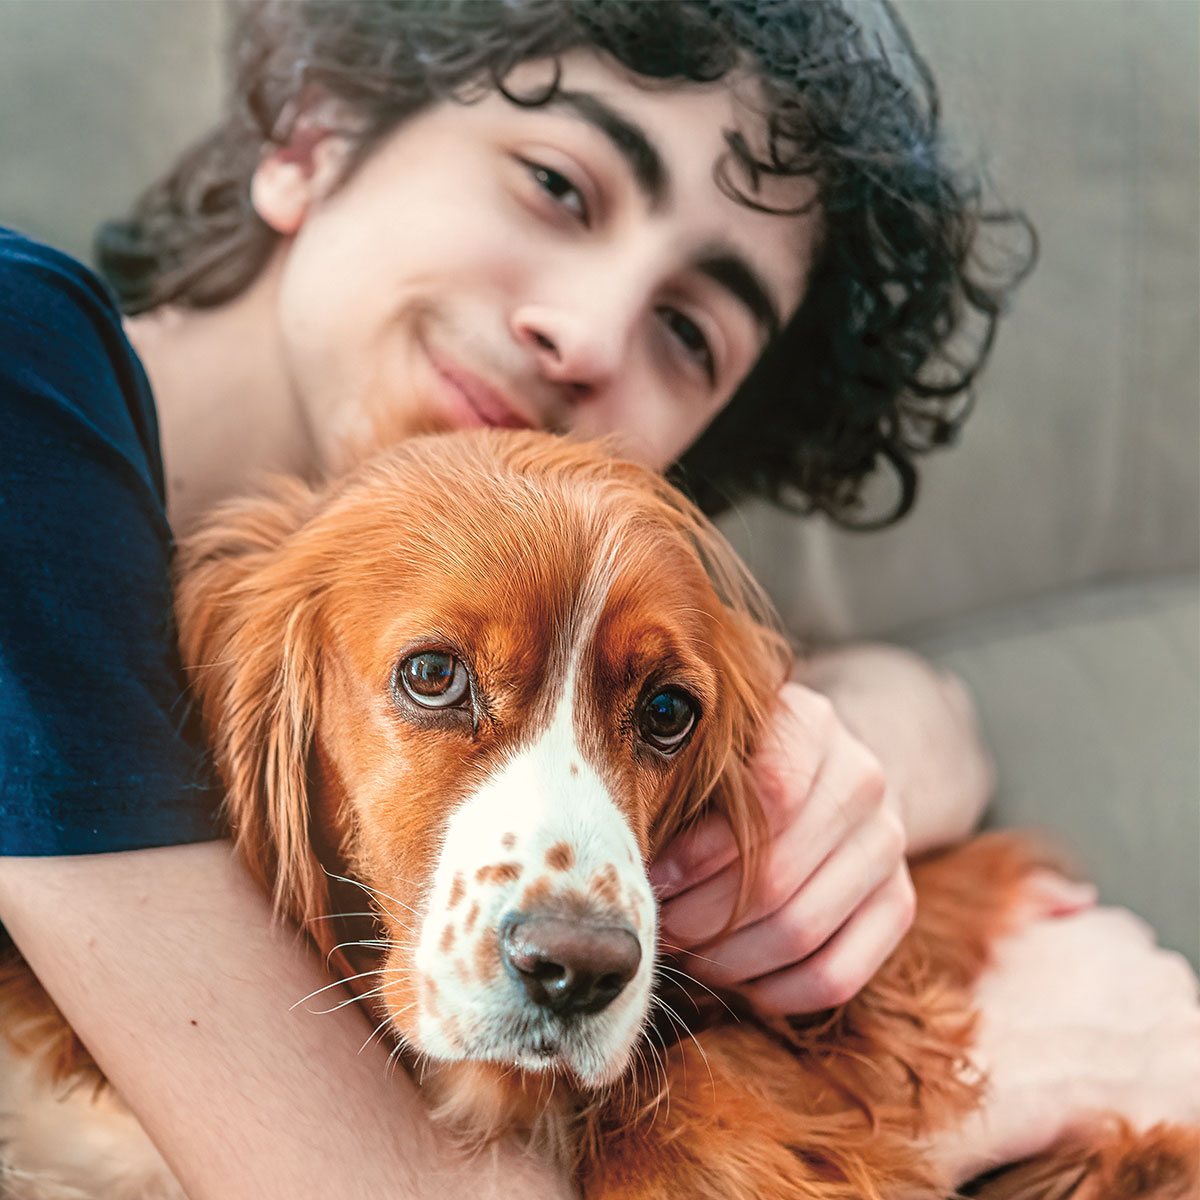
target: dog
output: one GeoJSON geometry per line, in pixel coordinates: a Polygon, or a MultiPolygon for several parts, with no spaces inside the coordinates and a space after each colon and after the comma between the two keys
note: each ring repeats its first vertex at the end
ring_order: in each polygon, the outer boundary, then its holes
{"type": "MultiPolygon", "coordinates": [[[[413,437],[325,487],[280,480],[267,495],[222,507],[181,549],[177,604],[181,646],[227,798],[227,817],[240,855],[283,913],[305,929],[421,1077],[437,1116],[472,1146],[514,1133],[571,1171],[588,1200],[943,1200],[948,1191],[925,1147],[979,1106],[983,1081],[971,1073],[972,988],[1046,856],[1021,838],[990,836],[916,866],[916,924],[864,992],[840,1008],[808,1018],[769,1020],[693,985],[663,959],[647,865],[661,846],[704,815],[724,816],[743,851],[747,890],[764,827],[749,777],[748,758],[793,657],[763,594],[703,515],[662,479],[599,448],[529,431],[413,437]]],[[[0,981],[0,1028],[26,1090],[14,1103],[37,1117],[8,1125],[9,1191],[14,1200],[144,1200],[181,1194],[21,962],[10,960],[0,981]],[[104,1125],[124,1170],[55,1166],[38,1157],[37,1121],[64,1124],[67,1107],[78,1131],[104,1125]],[[61,1101],[47,1087],[85,1080],[61,1101]]],[[[1200,1188],[1197,1132],[1162,1126],[1141,1135],[1114,1121],[1025,1164],[991,1173],[971,1193],[991,1200],[1099,1196],[1184,1198],[1200,1188]]]]}

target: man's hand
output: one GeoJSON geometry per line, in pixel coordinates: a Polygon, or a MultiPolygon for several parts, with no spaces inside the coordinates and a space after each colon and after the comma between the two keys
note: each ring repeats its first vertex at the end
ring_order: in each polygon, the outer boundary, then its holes
{"type": "Polygon", "coordinates": [[[906,838],[899,807],[876,757],[844,727],[829,698],[792,682],[779,695],[772,726],[753,761],[753,773],[771,836],[762,856],[758,882],[735,926],[722,933],[738,894],[741,872],[731,832],[724,822],[711,819],[674,842],[652,867],[650,876],[661,899],[664,945],[690,952],[683,966],[703,983],[737,987],[763,1012],[783,1014],[812,1011],[845,1002],[867,982],[911,925],[915,899],[905,860],[906,838]]]}
{"type": "Polygon", "coordinates": [[[1196,977],[1182,956],[1156,947],[1152,932],[1137,917],[1118,909],[1091,908],[1088,887],[1059,881],[1056,888],[1042,889],[1042,916],[1035,895],[1029,920],[995,947],[994,962],[975,990],[980,1016],[972,1060],[986,1081],[984,1106],[963,1126],[941,1131],[929,1147],[933,1160],[943,1168],[949,1186],[956,1186],[987,1168],[1043,1152],[1061,1135],[1098,1113],[1119,1113],[1141,1129],[1160,1121],[1200,1123],[1200,1015],[1196,977]],[[1053,903],[1055,891],[1068,902],[1053,903]]]}

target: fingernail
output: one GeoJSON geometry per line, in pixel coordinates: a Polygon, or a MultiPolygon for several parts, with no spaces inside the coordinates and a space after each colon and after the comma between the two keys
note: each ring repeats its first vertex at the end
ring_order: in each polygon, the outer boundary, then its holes
{"type": "Polygon", "coordinates": [[[1088,882],[1073,882],[1065,894],[1070,902],[1083,907],[1090,907],[1098,901],[1098,889],[1095,884],[1088,882]]]}

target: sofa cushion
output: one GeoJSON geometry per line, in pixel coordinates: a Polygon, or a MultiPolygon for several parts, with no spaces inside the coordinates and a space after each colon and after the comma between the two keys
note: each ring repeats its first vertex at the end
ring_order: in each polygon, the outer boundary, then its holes
{"type": "Polygon", "coordinates": [[[1200,361],[1196,352],[1200,313],[1200,107],[1200,5],[1101,3],[964,4],[959,0],[901,0],[900,9],[939,79],[948,124],[965,161],[982,163],[994,179],[994,202],[1024,207],[1040,232],[1040,262],[1014,298],[958,447],[926,458],[917,509],[896,527],[872,535],[845,533],[818,519],[805,523],[759,505],[725,523],[798,632],[817,637],[888,636],[912,626],[1107,578],[1195,569],[1200,558],[1200,361]]]}
{"type": "Polygon", "coordinates": [[[1034,602],[994,610],[909,639],[914,648],[962,676],[976,697],[985,734],[998,762],[998,791],[988,820],[995,825],[1040,827],[1053,833],[1100,886],[1103,901],[1128,906],[1151,922],[1164,942],[1200,962],[1200,759],[1196,750],[1200,700],[1200,608],[1197,578],[1191,574],[1130,583],[1099,584],[1034,602]]]}

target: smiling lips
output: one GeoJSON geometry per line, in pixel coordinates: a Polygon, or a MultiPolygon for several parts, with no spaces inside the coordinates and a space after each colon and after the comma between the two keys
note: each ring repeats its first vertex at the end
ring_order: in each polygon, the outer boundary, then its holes
{"type": "Polygon", "coordinates": [[[448,398],[461,427],[480,426],[517,429],[535,428],[534,423],[515,409],[504,395],[470,372],[456,366],[452,366],[431,356],[431,360],[437,374],[447,386],[448,398]]]}

